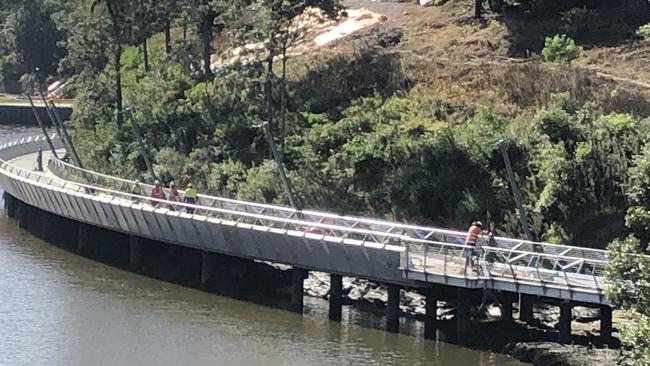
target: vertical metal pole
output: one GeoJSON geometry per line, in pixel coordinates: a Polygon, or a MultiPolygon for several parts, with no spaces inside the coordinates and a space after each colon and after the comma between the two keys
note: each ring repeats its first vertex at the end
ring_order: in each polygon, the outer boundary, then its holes
{"type": "Polygon", "coordinates": [[[67,143],[64,136],[61,133],[61,131],[58,124],[57,124],[51,111],[49,105],[46,100],[44,95],[41,90],[39,90],[39,94],[46,110],[46,112],[50,121],[52,126],[56,129],[58,135],[62,140],[67,149],[67,143]]]}
{"type": "Polygon", "coordinates": [[[67,141],[67,143],[70,148],[74,158],[78,166],[83,169],[83,165],[78,155],[71,138],[67,131],[67,130],[58,112],[54,102],[50,101],[51,108],[55,118],[57,122],[60,126],[63,135],[67,141]]]}
{"type": "Polygon", "coordinates": [[[140,133],[139,125],[132,120],[129,112],[129,117],[131,120],[133,128],[133,133],[134,137],[138,142],[141,153],[149,171],[151,175],[154,179],[158,179],[155,174],[150,160],[148,155],[147,155],[146,151],[142,137],[140,133]]]}
{"type": "Polygon", "coordinates": [[[521,197],[515,179],[512,169],[510,160],[506,148],[506,144],[502,139],[499,143],[499,148],[501,152],[505,165],[514,199],[518,210],[520,223],[525,234],[528,240],[533,241],[533,238],[528,226],[526,218],[524,209],[521,201],[521,197]]]}
{"type": "Polygon", "coordinates": [[[282,157],[278,151],[273,139],[270,128],[268,122],[264,122],[262,125],[266,137],[279,170],[280,177],[282,181],[291,206],[292,207],[297,210],[301,209],[294,197],[292,187],[286,175],[285,171],[282,157]]]}
{"type": "Polygon", "coordinates": [[[58,159],[58,155],[57,155],[53,144],[48,133],[46,128],[39,116],[36,109],[33,101],[30,94],[26,92],[26,95],[29,101],[34,115],[44,135],[49,146],[54,157],[58,159]]]}

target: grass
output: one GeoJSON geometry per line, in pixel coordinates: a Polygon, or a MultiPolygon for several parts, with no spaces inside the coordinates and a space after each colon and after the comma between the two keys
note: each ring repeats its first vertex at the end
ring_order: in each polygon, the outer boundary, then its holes
{"type": "MultiPolygon", "coordinates": [[[[29,106],[29,101],[25,98],[21,96],[17,95],[8,94],[0,93],[0,105],[10,104],[13,105],[20,105],[29,106]]],[[[72,107],[74,100],[72,99],[62,99],[57,102],[57,105],[69,107],[72,107]]],[[[35,104],[39,105],[40,103],[42,106],[42,102],[39,100],[35,100],[35,104]]]]}

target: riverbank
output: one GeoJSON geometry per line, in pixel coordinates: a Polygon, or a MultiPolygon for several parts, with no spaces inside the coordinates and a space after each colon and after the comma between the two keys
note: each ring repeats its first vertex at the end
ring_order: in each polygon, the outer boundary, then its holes
{"type": "MultiPolygon", "coordinates": [[[[542,366],[565,366],[588,365],[610,366],[619,365],[623,362],[619,348],[618,329],[625,321],[617,311],[614,316],[613,348],[603,347],[598,338],[599,326],[597,310],[580,307],[574,309],[572,326],[574,333],[571,345],[564,345],[553,341],[557,338],[556,325],[559,319],[559,311],[553,306],[538,304],[535,309],[536,319],[528,324],[517,320],[508,325],[499,320],[501,314],[498,306],[489,306],[486,312],[478,314],[474,311],[475,322],[474,331],[466,344],[471,347],[502,353],[520,361],[542,366]]],[[[365,311],[381,313],[385,311],[388,295],[385,286],[366,280],[350,278],[343,278],[343,295],[345,304],[365,311]]],[[[425,297],[414,291],[407,290],[401,292],[400,304],[401,316],[423,321],[425,313],[425,297]]],[[[311,271],[304,284],[306,296],[327,299],[329,294],[329,274],[311,271]]],[[[442,302],[438,310],[439,328],[444,332],[453,333],[454,304],[442,302]]]]}

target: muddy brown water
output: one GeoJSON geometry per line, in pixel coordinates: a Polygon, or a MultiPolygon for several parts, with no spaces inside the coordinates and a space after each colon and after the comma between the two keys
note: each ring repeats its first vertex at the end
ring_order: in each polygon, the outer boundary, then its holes
{"type": "MultiPolygon", "coordinates": [[[[403,334],[391,334],[380,329],[382,317],[344,306],[342,323],[327,320],[327,301],[305,297],[305,314],[301,316],[269,306],[258,305],[175,285],[131,273],[72,254],[49,244],[18,228],[14,221],[0,214],[0,365],[464,365],[522,365],[504,355],[470,349],[422,339],[422,323],[404,318],[401,326],[403,334]]],[[[0,141],[17,134],[36,132],[32,130],[1,128],[0,141]]]]}

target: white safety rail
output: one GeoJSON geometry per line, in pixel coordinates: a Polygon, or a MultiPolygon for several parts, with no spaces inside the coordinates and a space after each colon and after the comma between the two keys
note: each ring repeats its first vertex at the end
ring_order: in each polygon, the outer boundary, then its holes
{"type": "MultiPolygon", "coordinates": [[[[200,230],[198,223],[234,228],[243,235],[247,232],[262,232],[284,236],[288,246],[296,237],[306,242],[335,246],[323,249],[326,254],[340,244],[346,244],[348,261],[352,250],[360,250],[362,260],[366,266],[378,264],[385,268],[358,268],[378,280],[395,281],[391,276],[398,272],[405,281],[432,282],[468,287],[484,287],[594,303],[608,303],[603,294],[605,283],[603,275],[607,259],[604,251],[582,248],[502,238],[496,238],[496,246],[482,245],[484,237],[474,251],[475,255],[464,255],[473,249],[464,245],[465,232],[394,223],[386,221],[344,216],[314,211],[298,211],[284,207],[247,202],[202,195],[197,205],[153,199],[129,193],[134,182],[81,169],[56,159],[50,161],[48,167],[57,178],[23,169],[10,164],[6,159],[33,152],[44,142],[37,137],[0,145],[0,173],[12,180],[18,179],[62,191],[70,191],[77,197],[137,211],[146,211],[166,219],[183,218],[192,219],[195,232],[200,230]],[[389,258],[393,253],[399,254],[398,263],[389,258]],[[475,263],[467,257],[478,258],[475,263]],[[11,154],[3,154],[8,149],[12,150],[11,154]]],[[[327,270],[328,260],[333,267],[334,258],[320,257],[304,267],[327,270]]],[[[355,275],[356,268],[348,262],[345,272],[332,267],[332,271],[355,275]]],[[[287,253],[287,264],[300,265],[301,258],[287,253]]],[[[130,228],[129,223],[123,223],[125,216],[120,216],[122,230],[130,228]]],[[[259,256],[261,260],[273,260],[273,253],[259,256]]],[[[69,212],[81,207],[77,204],[71,206],[69,212]]],[[[143,185],[146,193],[152,188],[148,185],[143,185]]],[[[15,190],[21,190],[24,185],[16,185],[15,190]]],[[[67,205],[64,199],[58,198],[62,205],[67,205]]],[[[28,192],[16,192],[20,197],[28,192]]],[[[282,245],[280,238],[274,245],[282,245]]],[[[85,215],[80,208],[78,215],[85,215]]]]}
{"type": "MultiPolygon", "coordinates": [[[[291,208],[230,199],[205,195],[199,195],[200,206],[288,219],[297,219],[308,223],[305,228],[315,231],[319,224],[323,224],[365,231],[382,233],[381,237],[367,239],[377,242],[392,242],[394,236],[384,234],[392,234],[434,242],[442,242],[450,244],[464,245],[466,236],[465,232],[436,228],[411,225],[381,220],[339,215],[330,213],[307,210],[297,211],[291,208]]],[[[496,247],[507,250],[545,254],[576,259],[589,259],[607,261],[606,252],[602,250],[499,237],[495,237],[496,247]]],[[[57,159],[54,163],[53,172],[64,179],[108,188],[124,192],[130,192],[135,182],[133,181],[102,174],[80,168],[57,159]]],[[[146,196],[154,186],[140,183],[146,196]]],[[[536,263],[536,256],[532,255],[526,258],[531,266],[536,263]]],[[[185,191],[179,191],[182,197],[185,191]]]]}

